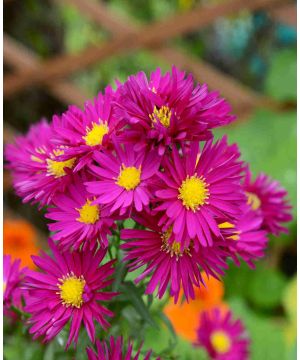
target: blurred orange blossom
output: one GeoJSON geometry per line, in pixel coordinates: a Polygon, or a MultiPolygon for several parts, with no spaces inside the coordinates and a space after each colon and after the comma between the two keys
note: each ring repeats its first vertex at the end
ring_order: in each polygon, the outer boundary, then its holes
{"type": "Polygon", "coordinates": [[[38,251],[37,242],[37,235],[34,228],[31,224],[24,220],[16,219],[5,219],[4,222],[3,234],[4,242],[4,246],[3,253],[11,255],[13,259],[20,258],[22,267],[26,266],[32,269],[36,268],[31,259],[31,255],[35,255],[38,251]]]}
{"type": "Polygon", "coordinates": [[[177,304],[173,304],[173,299],[170,300],[164,309],[164,313],[170,320],[177,334],[188,341],[195,342],[197,336],[196,331],[200,323],[200,313],[205,310],[210,310],[217,307],[224,311],[228,310],[227,304],[223,302],[224,290],[224,286],[222,282],[212,277],[207,277],[206,273],[202,272],[201,274],[206,285],[206,287],[202,286],[199,288],[194,287],[195,294],[195,298],[188,303],[184,300],[181,304],[180,300],[177,304]]]}

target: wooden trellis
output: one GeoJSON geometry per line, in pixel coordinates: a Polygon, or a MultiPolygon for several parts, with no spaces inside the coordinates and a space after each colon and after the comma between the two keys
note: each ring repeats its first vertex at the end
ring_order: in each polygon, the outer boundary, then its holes
{"type": "MultiPolygon", "coordinates": [[[[193,73],[198,82],[207,82],[212,89],[218,89],[222,95],[232,104],[234,112],[240,116],[245,116],[258,106],[276,109],[285,108],[282,104],[257,93],[229,75],[223,73],[215,67],[173,46],[168,45],[168,41],[174,38],[206,27],[214,22],[220,17],[231,15],[245,9],[252,11],[264,9],[279,21],[296,26],[296,3],[288,0],[225,0],[220,3],[212,5],[201,5],[187,12],[180,13],[164,19],[143,26],[136,24],[133,20],[115,13],[105,4],[101,1],[91,0],[53,0],[54,2],[72,5],[96,24],[108,31],[111,35],[110,39],[103,44],[89,47],[75,54],[66,54],[42,61],[39,56],[6,34],[4,34],[4,63],[8,65],[13,69],[13,73],[4,76],[4,98],[13,98],[20,92],[30,87],[41,85],[52,95],[65,104],[75,104],[80,106],[93,94],[88,94],[68,80],[68,76],[114,56],[145,48],[151,51],[154,55],[170,64],[174,64],[193,73]]],[[[4,132],[4,142],[11,140],[15,131],[5,123],[4,132]]],[[[7,190],[11,183],[9,177],[5,172],[4,177],[4,185],[7,190]]]]}

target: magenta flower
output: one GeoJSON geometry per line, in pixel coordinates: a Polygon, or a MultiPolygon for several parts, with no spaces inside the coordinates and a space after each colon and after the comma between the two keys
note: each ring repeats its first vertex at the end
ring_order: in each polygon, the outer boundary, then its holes
{"type": "Polygon", "coordinates": [[[107,236],[112,234],[110,229],[114,227],[114,219],[110,217],[109,210],[97,204],[93,205],[94,197],[89,194],[85,188],[84,183],[88,178],[85,176],[76,175],[65,193],[60,193],[54,197],[52,202],[53,206],[48,208],[48,212],[45,217],[55,221],[55,223],[48,224],[49,230],[56,233],[51,238],[59,241],[59,247],[65,250],[73,249],[78,250],[83,245],[83,250],[88,249],[93,250],[98,242],[105,247],[109,246],[107,236]]]}
{"type": "Polygon", "coordinates": [[[230,234],[227,236],[225,236],[229,244],[230,249],[237,255],[241,257],[251,268],[256,268],[252,260],[257,260],[265,256],[264,250],[266,249],[268,242],[267,232],[262,229],[262,218],[255,212],[251,210],[247,210],[241,217],[237,222],[235,226],[233,224],[227,223],[220,224],[219,227],[223,228],[225,232],[225,229],[230,229],[230,234]],[[231,232],[234,231],[234,234],[231,232]]]}
{"type": "Polygon", "coordinates": [[[200,325],[197,331],[197,345],[205,348],[211,358],[215,360],[247,360],[249,352],[249,340],[246,335],[244,327],[241,320],[234,320],[230,311],[223,313],[220,309],[216,308],[212,310],[202,312],[200,318],[200,325]]]}
{"type": "Polygon", "coordinates": [[[118,122],[114,114],[112,105],[115,97],[114,91],[109,85],[105,90],[104,94],[100,93],[93,101],[86,101],[83,111],[75,106],[70,106],[68,110],[61,116],[53,116],[53,129],[59,137],[57,141],[59,145],[63,145],[67,148],[65,152],[62,156],[63,161],[74,157],[78,158],[78,162],[73,171],[78,171],[86,165],[90,164],[95,150],[106,148],[111,144],[111,135],[115,133],[118,122]]]}
{"type": "Polygon", "coordinates": [[[31,126],[30,130],[26,136],[18,136],[15,141],[15,144],[9,144],[6,148],[5,154],[6,158],[9,162],[8,166],[12,172],[14,186],[17,194],[23,198],[23,202],[30,202],[35,203],[40,202],[41,206],[51,203],[52,197],[59,191],[64,191],[70,182],[70,175],[75,162],[75,157],[66,161],[62,161],[57,158],[66,150],[51,143],[54,135],[52,127],[44,119],[38,123],[31,126]]]}
{"type": "Polygon", "coordinates": [[[160,159],[154,151],[147,153],[143,152],[135,153],[131,145],[126,146],[124,149],[120,145],[115,142],[115,147],[116,153],[106,152],[105,153],[97,152],[93,155],[98,166],[91,165],[91,168],[97,178],[97,181],[87,182],[86,185],[89,192],[96,197],[95,204],[102,204],[110,207],[110,214],[118,210],[121,215],[130,212],[132,208],[139,212],[149,205],[151,195],[148,189],[148,185],[151,177],[157,172],[160,164],[160,159]]]}
{"type": "Polygon", "coordinates": [[[143,71],[135,75],[130,76],[123,86],[118,89],[116,106],[120,109],[116,111],[119,117],[126,120],[130,125],[130,130],[126,132],[127,140],[135,144],[134,150],[138,151],[150,144],[158,148],[158,153],[163,156],[166,146],[186,140],[206,140],[212,137],[210,129],[220,126],[225,125],[233,121],[235,117],[230,115],[231,109],[230,105],[215,92],[209,92],[206,84],[194,86],[194,79],[190,73],[187,78],[184,73],[173,66],[172,71],[162,75],[159,68],[151,73],[149,81],[143,71]]]}
{"type": "Polygon", "coordinates": [[[41,257],[36,256],[32,256],[35,265],[40,268],[43,272],[37,272],[29,270],[25,282],[25,287],[29,292],[30,302],[26,305],[25,310],[32,315],[28,322],[32,325],[30,331],[34,339],[42,336],[44,342],[48,342],[58,334],[70,320],[71,324],[66,349],[70,346],[71,342],[77,343],[80,327],[83,322],[89,337],[93,343],[95,340],[95,326],[94,321],[100,324],[103,329],[107,329],[109,324],[105,318],[107,316],[112,317],[113,313],[102,305],[102,301],[109,301],[117,294],[110,292],[103,292],[102,289],[110,285],[113,280],[108,278],[113,274],[113,270],[112,266],[114,261],[109,262],[104,265],[99,266],[105,255],[106,251],[100,248],[95,254],[89,250],[78,252],[60,252],[53,242],[49,240],[49,245],[55,257],[53,258],[43,252],[41,257]]]}
{"type": "Polygon", "coordinates": [[[226,247],[226,243],[222,240],[215,239],[212,246],[208,247],[201,247],[197,252],[192,241],[182,249],[170,227],[167,231],[162,231],[162,228],[157,225],[158,217],[151,216],[136,218],[137,222],[150,230],[145,230],[125,229],[121,231],[121,239],[127,241],[120,246],[126,253],[123,261],[129,261],[128,265],[131,272],[141,267],[145,266],[144,272],[135,279],[136,284],[147,276],[151,277],[146,289],[146,294],[151,294],[158,288],[158,297],[162,298],[170,284],[170,295],[174,297],[174,303],[178,301],[179,293],[182,287],[187,300],[195,298],[194,287],[199,287],[203,285],[204,281],[201,275],[203,269],[207,274],[216,278],[220,275],[224,275],[223,269],[227,269],[226,258],[231,254],[226,247]]]}
{"type": "Polygon", "coordinates": [[[13,260],[10,255],[4,255],[3,258],[3,303],[4,315],[10,317],[14,319],[16,314],[11,310],[12,305],[13,306],[19,309],[22,309],[22,296],[25,294],[21,287],[27,268],[20,269],[21,259],[13,260]]]}
{"type": "Polygon", "coordinates": [[[291,207],[286,197],[288,192],[283,188],[282,188],[279,182],[273,180],[262,172],[254,181],[251,181],[252,173],[247,168],[244,184],[244,189],[248,198],[248,203],[252,210],[256,212],[259,215],[263,217],[263,228],[267,231],[277,236],[281,233],[288,233],[288,229],[281,224],[292,220],[291,207]]]}
{"type": "Polygon", "coordinates": [[[242,165],[238,160],[240,155],[236,145],[228,146],[225,137],[213,144],[211,140],[208,140],[199,154],[199,143],[193,143],[190,148],[184,148],[182,158],[176,148],[173,148],[171,159],[164,158],[164,167],[165,171],[158,174],[162,181],[155,193],[158,205],[155,210],[165,212],[159,223],[164,226],[164,231],[172,226],[177,240],[183,247],[188,247],[190,239],[194,239],[194,247],[197,252],[200,246],[212,246],[214,238],[221,236],[217,221],[222,220],[233,222],[241,215],[241,206],[245,200],[240,184],[242,165]]]}
{"type": "MultiPolygon", "coordinates": [[[[115,339],[112,335],[109,340],[109,343],[104,341],[96,340],[96,347],[97,351],[95,352],[92,348],[88,347],[87,350],[88,359],[91,360],[136,360],[141,359],[140,355],[141,349],[140,347],[138,351],[135,356],[133,353],[133,343],[129,341],[126,349],[124,349],[123,340],[121,336],[115,339]]],[[[147,352],[143,360],[150,360],[151,350],[147,352]]],[[[160,358],[155,359],[159,360],[160,358]]]]}

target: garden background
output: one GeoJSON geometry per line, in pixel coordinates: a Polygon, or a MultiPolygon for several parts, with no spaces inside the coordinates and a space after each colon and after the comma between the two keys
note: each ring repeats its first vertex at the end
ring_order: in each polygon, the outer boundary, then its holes
{"type": "MultiPolygon", "coordinates": [[[[70,103],[80,105],[117,78],[123,81],[131,74],[143,69],[147,74],[158,66],[167,71],[172,64],[191,72],[199,82],[207,82],[211,89],[218,90],[232,104],[234,113],[238,115],[238,122],[214,133],[218,136],[228,133],[229,141],[239,143],[244,160],[250,162],[255,176],[261,170],[279,181],[287,188],[293,208],[294,221],[289,224],[290,235],[271,239],[266,256],[253,272],[246,266],[230,268],[224,280],[224,299],[235,315],[243,320],[252,339],[251,360],[283,360],[296,359],[296,28],[296,2],[265,0],[223,0],[113,0],[109,1],[83,0],[43,1],[33,0],[5,0],[4,5],[4,143],[10,142],[15,134],[27,131],[29,125],[43,117],[50,118],[53,114],[63,112],[70,103]]],[[[42,214],[34,207],[23,204],[13,193],[9,173],[4,170],[4,252],[22,258],[24,266],[30,264],[30,254],[46,246],[47,228],[42,214]]],[[[167,320],[162,322],[155,318],[156,300],[149,308],[133,296],[138,305],[127,309],[123,320],[131,328],[145,316],[146,331],[145,346],[159,352],[175,346],[179,359],[195,359],[199,357],[190,342],[182,337],[176,338],[167,320]],[[158,328],[150,325],[153,320],[158,324],[158,328]]],[[[51,360],[70,358],[62,351],[58,354],[55,342],[45,346],[31,341],[21,325],[5,323],[5,359],[14,360],[18,358],[51,360]]],[[[172,321],[180,324],[180,311],[172,321]]]]}

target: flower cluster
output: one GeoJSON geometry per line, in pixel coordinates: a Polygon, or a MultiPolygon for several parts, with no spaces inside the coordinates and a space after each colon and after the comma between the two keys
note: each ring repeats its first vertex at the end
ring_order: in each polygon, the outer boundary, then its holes
{"type": "MultiPolygon", "coordinates": [[[[135,281],[146,283],[146,294],[157,292],[159,299],[168,291],[176,303],[183,292],[187,300],[195,297],[194,289],[205,285],[205,276],[219,278],[223,275],[230,258],[238,265],[241,259],[254,267],[254,261],[262,257],[268,242],[267,234],[285,232],[284,223],[291,220],[290,207],[285,198],[287,193],[278,184],[263,174],[252,182],[248,165],[242,162],[237,144],[228,144],[226,136],[216,141],[212,132],[214,128],[227,125],[235,120],[229,104],[215,92],[209,91],[207,85],[194,84],[194,78],[174,68],[163,75],[159,68],[148,77],[142,72],[130,77],[124,84],[118,82],[115,91],[109,86],[93,100],[85,102],[83,110],[71,105],[63,115],[55,115],[49,124],[44,120],[32,126],[27,135],[18,137],[14,143],[6,147],[5,152],[16,192],[26,202],[47,206],[46,216],[52,237],[49,243],[54,257],[44,254],[33,258],[35,264],[42,272],[28,271],[24,287],[28,293],[26,310],[30,315],[31,333],[48,341],[58,334],[67,323],[71,323],[67,346],[77,341],[80,327],[83,322],[91,341],[95,342],[95,321],[105,330],[109,325],[106,318],[114,315],[101,303],[108,302],[117,294],[111,291],[113,262],[102,263],[110,244],[111,235],[116,233],[116,223],[131,217],[135,222],[135,228],[121,230],[123,257],[130,271],[142,268],[135,281]]],[[[98,352],[110,353],[107,347],[97,343],[98,352]]],[[[120,340],[111,340],[110,347],[120,347],[120,340]]],[[[98,356],[89,350],[90,359],[98,356]]]]}

